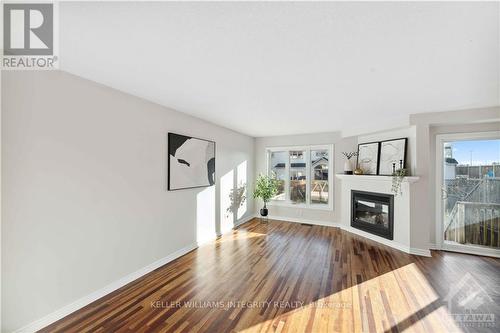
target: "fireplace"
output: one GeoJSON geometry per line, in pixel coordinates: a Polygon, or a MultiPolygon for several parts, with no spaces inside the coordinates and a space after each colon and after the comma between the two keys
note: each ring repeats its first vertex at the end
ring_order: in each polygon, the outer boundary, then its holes
{"type": "Polygon", "coordinates": [[[394,195],[369,192],[351,190],[351,205],[352,209],[351,218],[351,226],[358,229],[392,240],[393,240],[393,226],[394,214],[393,210],[394,204],[394,195]]]}

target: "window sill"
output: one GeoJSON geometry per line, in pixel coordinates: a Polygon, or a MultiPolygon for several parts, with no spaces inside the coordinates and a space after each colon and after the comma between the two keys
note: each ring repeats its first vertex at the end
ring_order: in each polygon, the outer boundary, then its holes
{"type": "Polygon", "coordinates": [[[279,207],[296,208],[313,210],[332,211],[333,211],[333,206],[330,204],[326,205],[318,204],[297,204],[292,202],[286,201],[280,201],[274,200],[267,203],[268,206],[275,206],[279,207]]]}

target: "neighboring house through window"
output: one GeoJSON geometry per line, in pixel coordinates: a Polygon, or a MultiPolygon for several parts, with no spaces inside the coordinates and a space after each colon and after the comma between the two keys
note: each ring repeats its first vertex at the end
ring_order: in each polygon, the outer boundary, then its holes
{"type": "Polygon", "coordinates": [[[333,156],[333,145],[323,145],[321,146],[308,146],[277,148],[267,148],[267,170],[269,175],[276,178],[279,182],[278,191],[271,204],[301,206],[307,208],[333,209],[333,202],[332,198],[333,188],[333,165],[331,157],[333,156]]]}

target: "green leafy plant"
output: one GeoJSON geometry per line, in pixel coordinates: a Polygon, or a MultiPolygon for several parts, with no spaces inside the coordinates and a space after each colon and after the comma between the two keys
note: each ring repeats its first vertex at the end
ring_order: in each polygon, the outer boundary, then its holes
{"type": "Polygon", "coordinates": [[[253,193],[253,198],[259,198],[264,202],[264,206],[268,202],[277,194],[278,190],[279,181],[275,178],[260,174],[257,179],[255,189],[253,193]]]}
{"type": "Polygon", "coordinates": [[[395,171],[392,175],[392,185],[391,190],[394,194],[395,196],[400,195],[402,195],[401,185],[407,173],[407,169],[402,168],[395,171]]]}

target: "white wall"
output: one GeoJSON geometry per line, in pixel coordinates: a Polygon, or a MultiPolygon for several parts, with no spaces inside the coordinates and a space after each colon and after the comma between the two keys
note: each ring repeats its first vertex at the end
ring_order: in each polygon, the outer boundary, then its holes
{"type": "MultiPolygon", "coordinates": [[[[55,71],[40,72],[26,71],[22,72],[4,72],[2,76],[2,295],[3,333],[19,328],[107,285],[180,249],[197,244],[197,230],[206,230],[208,238],[238,222],[227,213],[228,191],[239,178],[253,185],[254,165],[254,139],[186,115],[63,72],[55,71]],[[169,130],[217,141],[216,165],[217,187],[166,192],[167,162],[167,134],[169,130]],[[222,177],[225,190],[221,190],[222,177]]],[[[239,222],[254,213],[253,200],[247,200],[248,207],[238,210],[239,222]]]]}
{"type": "MultiPolygon", "coordinates": [[[[338,219],[339,211],[338,212],[340,193],[340,184],[338,179],[334,178],[334,173],[343,173],[343,168],[344,160],[341,154],[342,151],[354,151],[357,149],[356,144],[356,138],[341,138],[339,132],[309,134],[286,136],[261,137],[255,139],[255,149],[256,173],[266,173],[266,148],[292,146],[311,145],[334,144],[334,170],[331,171],[331,176],[334,181],[334,205],[333,210],[323,210],[278,206],[269,205],[270,215],[283,218],[298,219],[320,224],[328,225],[332,225],[336,223],[338,219]]],[[[256,214],[261,207],[261,202],[256,202],[256,214]]]]}

